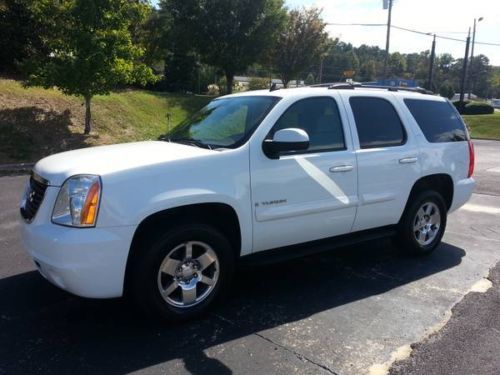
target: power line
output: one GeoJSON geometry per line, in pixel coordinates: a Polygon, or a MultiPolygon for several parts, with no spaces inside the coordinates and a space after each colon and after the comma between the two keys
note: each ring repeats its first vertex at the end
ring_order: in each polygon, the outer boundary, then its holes
{"type": "MultiPolygon", "coordinates": [[[[386,24],[368,23],[327,23],[327,25],[340,26],[357,26],[378,27],[387,26],[386,24]]],[[[417,30],[394,25],[391,25],[391,28],[399,29],[400,30],[410,32],[421,35],[432,37],[436,33],[430,32],[425,32],[417,30]]],[[[441,35],[436,34],[436,38],[447,40],[455,41],[464,43],[467,41],[464,39],[455,38],[441,35]]],[[[494,46],[500,46],[500,43],[482,42],[476,41],[475,44],[494,46]]],[[[461,32],[446,32],[449,33],[463,33],[461,32]]]]}
{"type": "Polygon", "coordinates": [[[463,31],[435,31],[431,32],[432,34],[436,33],[449,34],[466,34],[469,32],[463,31]]]}
{"type": "MultiPolygon", "coordinates": [[[[433,33],[428,33],[412,29],[405,28],[398,26],[393,25],[392,27],[402,30],[419,34],[428,36],[432,36],[435,34],[433,33]]],[[[444,39],[449,40],[462,42],[466,43],[466,40],[462,39],[455,38],[439,35],[436,34],[436,38],[444,39]]],[[[475,44],[487,45],[494,46],[500,46],[500,43],[483,42],[475,41],[475,44]]]]}
{"type": "MultiPolygon", "coordinates": [[[[429,32],[424,32],[412,29],[402,27],[393,25],[394,28],[397,29],[422,35],[429,36],[431,36],[435,35],[429,32]]],[[[450,37],[442,36],[436,34],[436,38],[444,39],[449,40],[463,42],[465,42],[465,40],[463,39],[454,38],[450,37]]]]}
{"type": "Polygon", "coordinates": [[[476,41],[475,44],[487,45],[492,46],[500,46],[500,43],[496,43],[484,42],[480,42],[476,41]]]}
{"type": "Polygon", "coordinates": [[[368,23],[326,23],[326,25],[345,26],[386,26],[386,24],[368,23]]]}

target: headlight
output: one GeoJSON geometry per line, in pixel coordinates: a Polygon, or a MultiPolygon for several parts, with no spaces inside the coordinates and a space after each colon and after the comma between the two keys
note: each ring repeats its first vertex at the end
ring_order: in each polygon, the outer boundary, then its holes
{"type": "Polygon", "coordinates": [[[57,224],[78,227],[90,227],[95,226],[100,201],[101,187],[100,177],[93,175],[77,175],[66,180],[60,190],[55,204],[52,216],[52,221],[57,224]]]}

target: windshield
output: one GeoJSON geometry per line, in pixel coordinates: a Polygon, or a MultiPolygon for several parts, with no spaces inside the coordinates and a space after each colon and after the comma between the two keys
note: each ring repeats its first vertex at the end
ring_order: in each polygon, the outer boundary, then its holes
{"type": "Polygon", "coordinates": [[[216,99],[212,101],[206,106],[188,119],[180,124],[163,138],[169,141],[196,145],[201,147],[216,148],[234,148],[238,147],[246,141],[267,114],[273,107],[279,99],[278,97],[266,96],[243,96],[239,97],[216,99]]]}

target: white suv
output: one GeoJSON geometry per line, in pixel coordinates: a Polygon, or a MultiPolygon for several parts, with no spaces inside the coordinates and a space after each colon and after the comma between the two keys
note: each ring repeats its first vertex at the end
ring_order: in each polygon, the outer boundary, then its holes
{"type": "Polygon", "coordinates": [[[428,253],[438,246],[445,230],[447,214],[465,203],[471,195],[475,183],[472,177],[474,158],[473,147],[461,118],[450,102],[440,97],[395,89],[335,85],[271,91],[254,91],[217,98],[161,140],[82,149],[50,156],[36,163],[21,204],[22,236],[26,248],[42,275],[59,287],[77,295],[96,298],[110,298],[130,294],[145,308],[173,320],[188,319],[204,311],[229,288],[235,264],[242,261],[273,260],[331,248],[349,242],[390,235],[398,239],[400,250],[421,254],[428,253]]]}

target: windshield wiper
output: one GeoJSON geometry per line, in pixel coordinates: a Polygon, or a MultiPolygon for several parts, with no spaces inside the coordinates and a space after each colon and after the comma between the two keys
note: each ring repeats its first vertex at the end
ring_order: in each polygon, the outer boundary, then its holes
{"type": "Polygon", "coordinates": [[[194,146],[202,148],[207,148],[211,150],[212,146],[209,144],[203,143],[202,141],[194,139],[188,138],[177,138],[171,139],[173,138],[168,138],[166,139],[170,142],[185,144],[194,146]]]}

